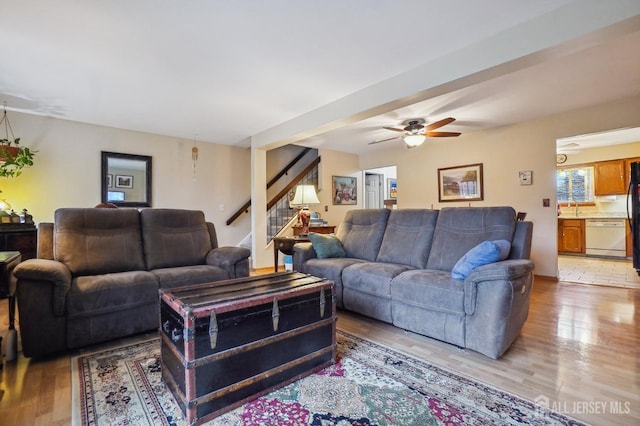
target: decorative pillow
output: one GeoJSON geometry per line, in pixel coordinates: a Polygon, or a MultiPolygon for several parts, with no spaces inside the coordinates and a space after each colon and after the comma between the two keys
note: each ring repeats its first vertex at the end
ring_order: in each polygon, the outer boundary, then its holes
{"type": "Polygon", "coordinates": [[[484,241],[468,251],[463,257],[458,260],[451,272],[451,277],[458,280],[463,280],[477,267],[506,259],[509,254],[511,246],[510,242],[506,240],[496,240],[494,241],[484,241]]]}
{"type": "Polygon", "coordinates": [[[318,258],[322,259],[325,258],[330,258],[345,257],[345,251],[340,241],[335,234],[323,234],[310,232],[308,235],[309,240],[310,240],[318,258]]]}

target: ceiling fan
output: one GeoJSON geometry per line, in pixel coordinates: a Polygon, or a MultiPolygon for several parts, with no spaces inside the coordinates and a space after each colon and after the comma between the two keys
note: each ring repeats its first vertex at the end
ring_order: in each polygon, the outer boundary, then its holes
{"type": "Polygon", "coordinates": [[[402,137],[409,148],[415,147],[420,145],[425,141],[427,137],[455,137],[460,135],[462,133],[456,132],[452,132],[432,131],[455,121],[455,118],[449,117],[433,123],[425,125],[426,121],[423,119],[410,119],[403,122],[406,126],[402,128],[386,127],[382,127],[385,129],[397,132],[402,132],[404,135],[371,142],[368,144],[371,145],[396,139],[402,137]]]}

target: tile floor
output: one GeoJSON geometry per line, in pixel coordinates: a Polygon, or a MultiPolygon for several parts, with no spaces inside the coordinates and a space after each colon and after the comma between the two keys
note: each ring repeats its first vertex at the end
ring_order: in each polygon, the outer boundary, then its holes
{"type": "Polygon", "coordinates": [[[640,277],[634,268],[631,260],[624,260],[597,258],[590,257],[568,256],[558,256],[559,280],[564,281],[592,284],[597,284],[640,289],[640,277]]]}

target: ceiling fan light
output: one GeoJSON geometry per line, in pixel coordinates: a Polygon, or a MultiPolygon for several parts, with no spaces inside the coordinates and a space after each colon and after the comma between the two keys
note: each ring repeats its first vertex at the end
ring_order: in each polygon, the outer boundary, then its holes
{"type": "Polygon", "coordinates": [[[405,135],[403,139],[406,144],[410,147],[415,147],[419,146],[426,141],[426,136],[422,134],[412,134],[410,135],[405,135]]]}

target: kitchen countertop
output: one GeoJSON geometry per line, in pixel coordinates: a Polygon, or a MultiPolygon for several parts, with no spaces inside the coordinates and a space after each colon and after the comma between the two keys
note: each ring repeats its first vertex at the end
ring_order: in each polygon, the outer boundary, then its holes
{"type": "Polygon", "coordinates": [[[625,212],[579,212],[578,215],[572,214],[566,214],[564,213],[559,216],[558,215],[558,219],[627,219],[627,213],[625,212]]]}

